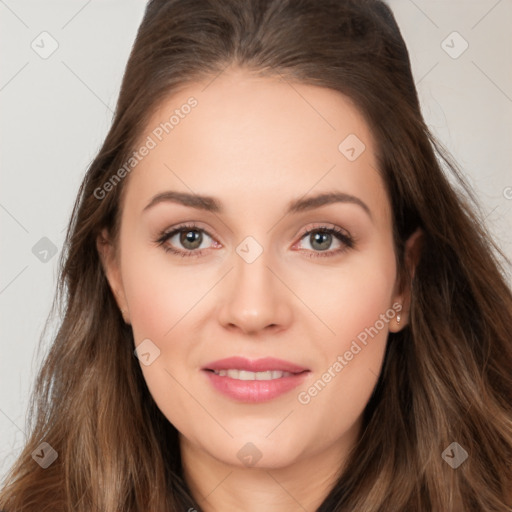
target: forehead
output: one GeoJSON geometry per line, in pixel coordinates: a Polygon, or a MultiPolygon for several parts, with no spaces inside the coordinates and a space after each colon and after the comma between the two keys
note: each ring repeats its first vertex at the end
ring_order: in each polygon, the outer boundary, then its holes
{"type": "Polygon", "coordinates": [[[365,195],[370,202],[376,202],[375,194],[381,195],[383,187],[377,168],[374,145],[369,126],[349,98],[332,89],[291,82],[278,78],[261,78],[239,71],[225,71],[218,77],[190,84],[161,103],[147,124],[137,147],[144,145],[152,147],[131,172],[128,194],[134,201],[170,188],[210,195],[227,196],[243,205],[246,200],[257,196],[261,199],[288,202],[289,198],[307,194],[309,190],[334,188],[365,195]]]}

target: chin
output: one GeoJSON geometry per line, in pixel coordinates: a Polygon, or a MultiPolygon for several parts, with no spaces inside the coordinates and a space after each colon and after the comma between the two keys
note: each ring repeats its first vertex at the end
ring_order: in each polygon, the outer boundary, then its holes
{"type": "Polygon", "coordinates": [[[304,449],[303,445],[300,441],[300,436],[295,442],[288,436],[288,443],[284,443],[282,438],[270,439],[262,435],[247,435],[237,436],[226,444],[224,449],[211,454],[216,458],[227,464],[233,465],[239,468],[274,469],[285,467],[290,465],[297,461],[304,449]]]}

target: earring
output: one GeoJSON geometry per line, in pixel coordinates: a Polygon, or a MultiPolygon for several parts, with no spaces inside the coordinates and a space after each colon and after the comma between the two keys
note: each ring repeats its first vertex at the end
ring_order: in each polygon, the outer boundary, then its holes
{"type": "Polygon", "coordinates": [[[401,316],[399,312],[396,317],[397,324],[400,324],[401,316]]]}

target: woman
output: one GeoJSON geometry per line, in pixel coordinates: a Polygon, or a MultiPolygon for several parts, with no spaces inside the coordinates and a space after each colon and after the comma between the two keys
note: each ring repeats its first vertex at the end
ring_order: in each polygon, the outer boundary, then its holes
{"type": "Polygon", "coordinates": [[[69,226],[58,297],[65,302],[63,321],[37,380],[31,435],[0,496],[0,506],[8,511],[289,511],[508,511],[512,505],[512,345],[512,297],[496,255],[500,252],[481,227],[461,176],[429,132],[422,117],[405,45],[390,9],[379,0],[211,2],[150,0],[126,69],[112,128],[84,179],[69,226]],[[462,191],[453,190],[442,167],[457,177],[462,191]]]}

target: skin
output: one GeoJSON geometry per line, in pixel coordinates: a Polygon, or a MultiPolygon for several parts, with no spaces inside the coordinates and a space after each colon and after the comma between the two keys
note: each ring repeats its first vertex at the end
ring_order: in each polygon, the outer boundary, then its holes
{"type": "MultiPolygon", "coordinates": [[[[407,323],[409,289],[399,291],[393,242],[390,203],[377,167],[371,131],[350,100],[333,90],[267,78],[256,78],[243,70],[229,69],[212,82],[191,84],[165,101],[151,119],[140,141],[193,95],[199,104],[130,172],[123,202],[119,245],[98,242],[107,278],[126,319],[132,326],[136,345],[149,338],[161,352],[149,366],[140,364],[150,391],[160,410],[179,431],[186,480],[204,512],[316,510],[326,496],[360,432],[362,414],[374,388],[383,360],[388,332],[402,329],[407,323]],[[252,360],[273,355],[311,369],[303,385],[272,400],[258,404],[236,402],[215,390],[200,368],[208,362],[233,355],[242,355],[252,360]],[[393,317],[308,404],[299,403],[298,394],[313,385],[351,345],[357,335],[372,325],[396,303],[403,304],[400,325],[393,317]],[[168,253],[155,242],[163,230],[194,221],[212,237],[203,234],[202,255],[190,258],[168,253]],[[156,194],[170,190],[213,196],[223,205],[224,213],[212,213],[171,202],[162,202],[142,212],[156,194]],[[357,197],[369,207],[370,215],[356,203],[336,203],[297,213],[285,214],[289,201],[335,190],[357,197]],[[305,230],[323,225],[338,227],[355,238],[355,246],[334,254],[344,244],[334,237],[323,252],[305,230]],[[355,161],[349,161],[337,148],[349,134],[355,134],[367,147],[355,161]],[[235,248],[248,236],[252,236],[264,250],[252,264],[238,255],[235,248]],[[249,441],[262,453],[258,462],[249,468],[236,455],[249,441]]],[[[165,244],[187,252],[177,234],[165,244]]],[[[407,243],[407,255],[415,252],[417,233],[407,243]]]]}

